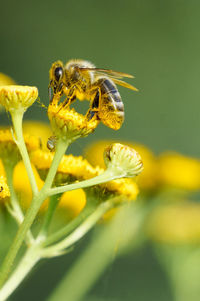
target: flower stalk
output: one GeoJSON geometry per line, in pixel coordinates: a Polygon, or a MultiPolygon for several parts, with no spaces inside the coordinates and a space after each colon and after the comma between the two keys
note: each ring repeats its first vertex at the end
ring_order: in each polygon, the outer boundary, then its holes
{"type": "Polygon", "coordinates": [[[16,137],[15,139],[14,139],[18,147],[24,163],[26,168],[27,172],[30,182],[32,189],[33,195],[36,195],[38,191],[37,185],[36,182],[31,165],[31,164],[27,150],[24,140],[22,128],[22,123],[24,111],[19,109],[14,111],[11,114],[13,125],[16,137]]]}

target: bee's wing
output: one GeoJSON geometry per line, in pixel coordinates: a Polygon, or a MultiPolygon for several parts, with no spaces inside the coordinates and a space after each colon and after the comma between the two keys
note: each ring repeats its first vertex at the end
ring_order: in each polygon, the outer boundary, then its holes
{"type": "Polygon", "coordinates": [[[134,91],[138,91],[138,89],[133,86],[132,85],[125,82],[121,80],[120,79],[124,77],[131,78],[135,78],[132,75],[121,72],[111,70],[107,69],[97,68],[79,68],[79,70],[83,72],[86,71],[92,71],[96,74],[99,75],[103,75],[112,79],[115,84],[119,85],[132,90],[134,91]]]}
{"type": "Polygon", "coordinates": [[[116,84],[132,90],[134,91],[138,91],[138,89],[130,84],[118,79],[114,78],[112,78],[113,82],[116,84]]]}
{"type": "Polygon", "coordinates": [[[121,78],[125,77],[129,78],[133,78],[135,77],[131,75],[126,73],[115,71],[109,69],[95,68],[79,68],[79,70],[83,72],[86,71],[92,71],[96,73],[96,74],[103,75],[113,78],[121,78]]]}

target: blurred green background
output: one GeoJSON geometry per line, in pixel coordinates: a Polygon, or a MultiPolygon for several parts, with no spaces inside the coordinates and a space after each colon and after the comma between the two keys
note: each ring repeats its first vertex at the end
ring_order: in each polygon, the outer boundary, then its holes
{"type": "MultiPolygon", "coordinates": [[[[200,152],[199,127],[200,92],[199,86],[200,70],[200,5],[199,1],[170,0],[166,1],[152,0],[95,1],[90,0],[78,1],[59,0],[39,1],[16,1],[1,1],[0,35],[0,71],[10,75],[17,83],[27,85],[36,85],[39,89],[41,101],[48,105],[48,96],[47,92],[49,68],[54,61],[59,59],[65,62],[72,58],[80,58],[89,60],[99,67],[112,69],[132,74],[136,77],[132,83],[139,89],[138,93],[119,87],[125,107],[126,118],[123,127],[116,132],[102,125],[98,127],[93,135],[74,144],[70,150],[76,154],[81,153],[84,146],[90,142],[105,138],[120,139],[140,142],[148,146],[156,153],[166,150],[175,150],[185,154],[198,157],[200,152]]],[[[135,300],[140,301],[161,300],[172,300],[168,283],[149,246],[134,255],[130,254],[114,262],[93,290],[91,294],[102,296],[106,300],[135,300]]],[[[36,271],[10,300],[44,300],[59,278],[76,258],[86,243],[86,239],[76,249],[73,254],[43,264],[40,270],[36,271]]],[[[26,113],[26,119],[38,119],[47,120],[46,112],[37,105],[26,113]]],[[[6,124],[8,120],[6,115],[1,117],[1,123],[6,124]]]]}

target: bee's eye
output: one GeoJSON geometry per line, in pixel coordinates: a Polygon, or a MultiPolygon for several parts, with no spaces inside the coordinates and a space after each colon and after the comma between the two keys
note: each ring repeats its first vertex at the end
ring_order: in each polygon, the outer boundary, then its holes
{"type": "Polygon", "coordinates": [[[55,76],[55,79],[58,81],[62,78],[63,74],[63,68],[61,67],[57,67],[54,72],[55,76]]]}

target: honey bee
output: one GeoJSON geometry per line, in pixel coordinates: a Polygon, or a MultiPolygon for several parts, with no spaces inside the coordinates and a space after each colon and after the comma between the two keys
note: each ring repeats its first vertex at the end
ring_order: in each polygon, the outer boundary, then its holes
{"type": "Polygon", "coordinates": [[[81,101],[86,100],[90,100],[90,106],[86,115],[87,119],[97,118],[103,122],[107,126],[117,131],[121,126],[124,120],[124,105],[116,85],[122,86],[132,90],[137,91],[135,87],[121,80],[123,77],[132,78],[134,77],[128,74],[107,69],[97,68],[90,62],[83,60],[71,60],[64,66],[60,60],[53,63],[50,72],[49,95],[50,104],[52,103],[55,96],[58,100],[63,95],[67,96],[62,105],[65,106],[69,106],[74,100],[78,99],[81,101]]]}

